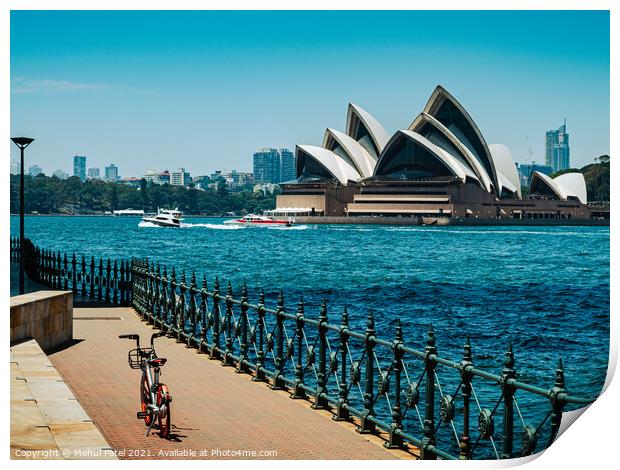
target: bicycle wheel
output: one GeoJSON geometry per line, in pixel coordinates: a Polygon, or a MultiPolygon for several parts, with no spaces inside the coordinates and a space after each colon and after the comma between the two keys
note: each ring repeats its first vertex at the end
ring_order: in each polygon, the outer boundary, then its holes
{"type": "Polygon", "coordinates": [[[140,393],[141,399],[141,412],[145,413],[144,420],[146,426],[150,426],[152,419],[152,415],[149,413],[147,413],[148,407],[148,403],[150,403],[150,395],[148,385],[148,383],[145,376],[142,380],[140,393]]]}
{"type": "Polygon", "coordinates": [[[158,421],[160,437],[164,438],[168,438],[170,430],[170,410],[169,393],[165,384],[161,384],[158,388],[157,393],[157,405],[159,408],[158,421]]]}

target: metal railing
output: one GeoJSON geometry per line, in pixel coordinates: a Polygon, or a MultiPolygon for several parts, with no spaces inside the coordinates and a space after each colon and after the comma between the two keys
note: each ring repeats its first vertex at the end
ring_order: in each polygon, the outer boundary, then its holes
{"type": "MultiPolygon", "coordinates": [[[[86,259],[84,255],[78,256],[74,253],[70,255],[57,251],[36,247],[29,239],[25,239],[24,245],[25,267],[26,273],[31,280],[55,289],[70,290],[77,296],[108,304],[129,306],[132,302],[129,297],[131,290],[131,269],[129,261],[95,258],[86,259]]],[[[11,260],[19,260],[20,253],[19,249],[20,243],[19,237],[13,237],[11,241],[11,260]]]]}
{"type": "Polygon", "coordinates": [[[345,307],[336,323],[329,323],[327,302],[323,301],[317,318],[310,317],[301,298],[290,311],[281,292],[274,307],[269,307],[262,291],[254,303],[250,301],[247,287],[243,285],[237,298],[230,283],[223,290],[216,277],[211,290],[204,275],[199,284],[194,272],[190,277],[145,259],[111,262],[78,260],[32,247],[25,252],[36,256],[27,263],[41,282],[119,304],[132,305],[141,318],[152,325],[241,373],[251,374],[254,381],[268,383],[273,390],[288,390],[292,399],[309,399],[314,409],[332,409],[334,421],[355,421],[359,433],[383,433],[388,448],[405,448],[409,443],[417,448],[421,459],[469,459],[492,458],[503,459],[533,454],[549,446],[557,435],[566,405],[585,406],[595,399],[571,396],[565,386],[563,362],[558,360],[549,389],[518,381],[512,344],[508,344],[502,369],[498,374],[476,368],[469,338],[464,341],[462,357],[455,361],[438,355],[435,333],[431,324],[428,329],[423,350],[406,346],[399,318],[390,338],[383,338],[376,332],[374,316],[368,313],[365,331],[354,331],[349,324],[349,316],[345,307]],[[536,399],[540,400],[533,414],[529,405],[536,399]],[[520,440],[520,448],[516,450],[515,439],[520,440]],[[495,420],[502,420],[497,430],[495,420]],[[485,400],[493,404],[483,407],[485,400]]]}

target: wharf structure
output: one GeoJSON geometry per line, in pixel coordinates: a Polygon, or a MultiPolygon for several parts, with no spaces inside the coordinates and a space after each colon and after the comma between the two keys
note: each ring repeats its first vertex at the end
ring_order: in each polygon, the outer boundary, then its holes
{"type": "Polygon", "coordinates": [[[296,145],[296,180],[282,184],[283,193],[277,197],[276,209],[267,213],[273,216],[376,217],[452,219],[560,219],[590,220],[585,181],[582,173],[569,173],[552,178],[540,172],[533,172],[528,197],[522,197],[519,175],[510,150],[503,144],[487,144],[477,125],[461,104],[443,87],[437,86],[422,111],[407,129],[398,130],[390,137],[381,124],[368,112],[355,104],[349,104],[345,133],[329,128],[325,132],[322,146],[296,145]]]}

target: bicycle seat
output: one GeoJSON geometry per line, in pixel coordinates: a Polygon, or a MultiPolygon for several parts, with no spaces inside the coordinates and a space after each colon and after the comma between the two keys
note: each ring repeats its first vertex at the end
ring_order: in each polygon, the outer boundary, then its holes
{"type": "Polygon", "coordinates": [[[151,365],[157,367],[163,366],[167,361],[167,359],[165,358],[154,358],[149,360],[148,361],[149,365],[151,365]]]}

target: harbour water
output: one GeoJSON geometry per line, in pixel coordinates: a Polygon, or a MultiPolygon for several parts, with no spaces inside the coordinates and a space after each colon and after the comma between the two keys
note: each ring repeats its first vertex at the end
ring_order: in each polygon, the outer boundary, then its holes
{"type": "MultiPolygon", "coordinates": [[[[557,357],[563,357],[568,386],[572,394],[592,397],[600,392],[606,375],[609,346],[609,227],[444,227],[331,225],[260,228],[225,227],[220,219],[187,219],[182,229],[139,227],[138,217],[26,217],[26,234],[36,245],[89,256],[118,258],[145,257],[187,273],[206,274],[210,286],[217,275],[221,281],[231,281],[236,293],[245,280],[254,299],[261,287],[272,304],[281,289],[291,310],[303,293],[307,316],[318,316],[321,299],[327,298],[330,321],[337,323],[343,308],[347,305],[353,329],[362,331],[368,310],[374,311],[378,336],[391,340],[396,319],[400,317],[408,346],[423,348],[426,329],[432,321],[440,355],[459,361],[465,336],[470,335],[476,365],[492,372],[501,372],[507,341],[513,342],[519,379],[546,388],[551,386],[557,357]]],[[[18,234],[18,218],[11,217],[11,235],[18,234]]]]}

